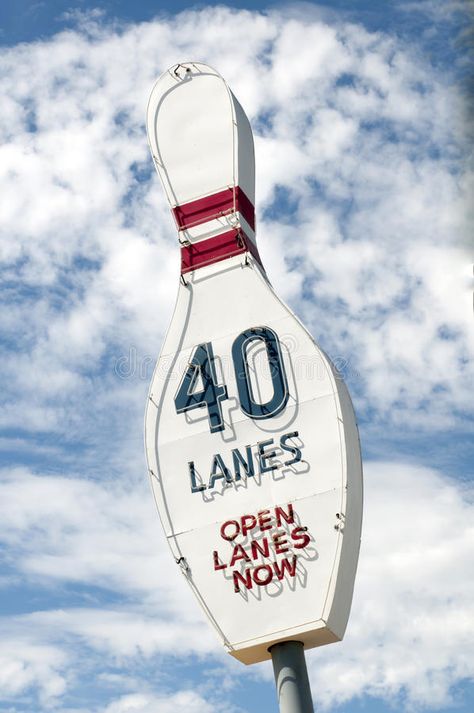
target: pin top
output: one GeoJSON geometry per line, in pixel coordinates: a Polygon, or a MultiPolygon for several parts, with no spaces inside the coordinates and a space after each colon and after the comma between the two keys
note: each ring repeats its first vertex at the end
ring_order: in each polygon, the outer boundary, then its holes
{"type": "Polygon", "coordinates": [[[224,80],[213,68],[199,62],[187,62],[173,66],[157,80],[150,97],[147,113],[147,133],[153,160],[161,179],[177,226],[179,239],[182,246],[182,272],[187,272],[205,264],[247,251],[259,260],[255,242],[255,163],[252,131],[245,113],[224,80]]]}

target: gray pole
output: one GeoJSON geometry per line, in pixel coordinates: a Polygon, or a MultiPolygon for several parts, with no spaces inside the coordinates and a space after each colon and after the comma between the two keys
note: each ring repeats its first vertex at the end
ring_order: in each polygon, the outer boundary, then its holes
{"type": "Polygon", "coordinates": [[[286,641],[274,645],[268,649],[271,654],[280,709],[280,713],[314,713],[310,687],[306,665],[303,643],[296,641],[286,641]]]}

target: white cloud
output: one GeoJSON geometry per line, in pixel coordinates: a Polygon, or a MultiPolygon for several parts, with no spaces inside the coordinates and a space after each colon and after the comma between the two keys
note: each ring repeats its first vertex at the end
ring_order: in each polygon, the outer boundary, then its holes
{"type": "MultiPolygon", "coordinates": [[[[175,602],[174,611],[168,611],[156,601],[162,593],[163,582],[156,590],[155,607],[138,602],[129,602],[116,608],[84,607],[44,611],[13,617],[7,629],[17,633],[35,631],[34,645],[38,647],[45,640],[50,640],[57,645],[63,645],[73,640],[98,654],[107,656],[109,660],[122,665],[135,658],[150,658],[158,654],[166,654],[172,651],[186,659],[192,655],[224,656],[207,626],[191,598],[181,595],[184,588],[182,580],[179,585],[175,584],[174,594],[182,606],[175,602]]],[[[74,580],[68,570],[64,572],[63,582],[74,580]]],[[[114,594],[120,594],[120,587],[116,586],[114,594]]],[[[73,552],[70,559],[75,560],[73,552]]]]}
{"type": "MultiPolygon", "coordinates": [[[[227,658],[159,538],[157,520],[148,493],[130,494],[108,485],[18,474],[3,485],[0,496],[11,516],[2,525],[1,540],[8,545],[21,576],[35,586],[53,587],[70,582],[100,586],[121,597],[117,605],[92,604],[85,596],[84,605],[15,616],[4,627],[8,641],[28,641],[28,646],[5,647],[5,672],[14,671],[10,686],[21,690],[36,681],[50,695],[61,693],[78,652],[86,650],[126,668],[130,662],[174,651],[181,655],[217,658],[230,669],[230,675],[256,675],[227,658]]],[[[313,690],[318,703],[327,707],[365,693],[414,706],[447,706],[454,685],[473,676],[474,598],[471,557],[473,543],[471,494],[468,488],[429,469],[400,463],[370,462],[366,466],[366,499],[362,551],[351,618],[344,642],[308,653],[313,690]]],[[[270,667],[260,666],[256,671],[270,679],[270,667]]]]}
{"type": "Polygon", "coordinates": [[[33,644],[27,640],[22,640],[16,630],[14,638],[2,637],[0,652],[0,689],[2,697],[5,702],[16,699],[19,694],[36,689],[37,696],[39,703],[47,708],[55,705],[66,689],[67,682],[63,672],[69,662],[69,656],[59,647],[42,644],[33,644]]]}
{"type": "Polygon", "coordinates": [[[18,572],[33,579],[78,582],[119,591],[125,595],[147,597],[155,604],[157,596],[162,610],[182,607],[183,599],[174,593],[182,579],[179,567],[175,566],[167,550],[144,475],[141,485],[128,486],[110,481],[95,482],[84,479],[32,474],[25,470],[15,469],[5,473],[0,484],[1,501],[4,511],[0,525],[0,537],[7,546],[18,572]]]}
{"type": "Polygon", "coordinates": [[[472,490],[429,469],[402,464],[375,462],[366,467],[366,497],[362,547],[352,612],[345,640],[340,644],[314,652],[309,658],[313,690],[326,707],[364,694],[386,698],[399,708],[445,707],[452,703],[452,687],[460,681],[472,679],[474,655],[474,583],[471,552],[474,544],[472,490]]]}
{"type": "Polygon", "coordinates": [[[185,709],[188,713],[216,713],[219,711],[227,711],[230,709],[207,701],[194,691],[186,690],[171,695],[163,696],[156,696],[137,694],[131,694],[124,696],[108,705],[101,713],[155,713],[158,711],[161,713],[172,713],[181,708],[185,709]]]}

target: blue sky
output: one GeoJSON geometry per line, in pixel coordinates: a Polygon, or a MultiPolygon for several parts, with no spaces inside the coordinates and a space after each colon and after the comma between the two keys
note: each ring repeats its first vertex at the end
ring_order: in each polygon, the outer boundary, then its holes
{"type": "Polygon", "coordinates": [[[468,3],[456,2],[231,3],[233,4],[122,2],[3,2],[0,9],[0,79],[3,99],[0,120],[1,339],[2,369],[0,534],[2,558],[0,578],[0,710],[12,712],[142,713],[175,711],[255,713],[277,709],[270,666],[243,667],[221,651],[167,551],[148,486],[142,442],[142,419],[149,379],[171,314],[177,285],[178,252],[173,224],[149,156],[143,125],[146,103],[154,79],[175,61],[192,58],[211,63],[225,76],[250,118],[256,138],[258,245],[272,282],[340,368],[354,397],[364,454],[366,497],[362,550],[351,619],[344,642],[308,652],[307,658],[316,709],[350,713],[401,711],[471,711],[473,704],[472,447],[472,222],[468,198],[473,183],[468,132],[468,3]]]}

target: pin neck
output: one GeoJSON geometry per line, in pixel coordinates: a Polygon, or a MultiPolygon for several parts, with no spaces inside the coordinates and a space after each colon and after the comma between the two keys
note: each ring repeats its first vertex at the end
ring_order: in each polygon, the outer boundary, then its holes
{"type": "Polygon", "coordinates": [[[178,229],[181,247],[181,275],[244,253],[250,253],[263,268],[255,241],[255,211],[253,203],[239,186],[232,186],[211,194],[175,206],[172,210],[178,229]]]}
{"type": "Polygon", "coordinates": [[[177,206],[172,209],[179,231],[199,226],[209,222],[240,213],[254,232],[255,228],[255,211],[254,206],[243,190],[238,185],[223,190],[177,206]]]}
{"type": "Polygon", "coordinates": [[[250,253],[263,269],[262,262],[257,248],[254,242],[239,227],[193,244],[185,245],[181,247],[181,275],[205,266],[211,265],[241,254],[250,253]]]}

